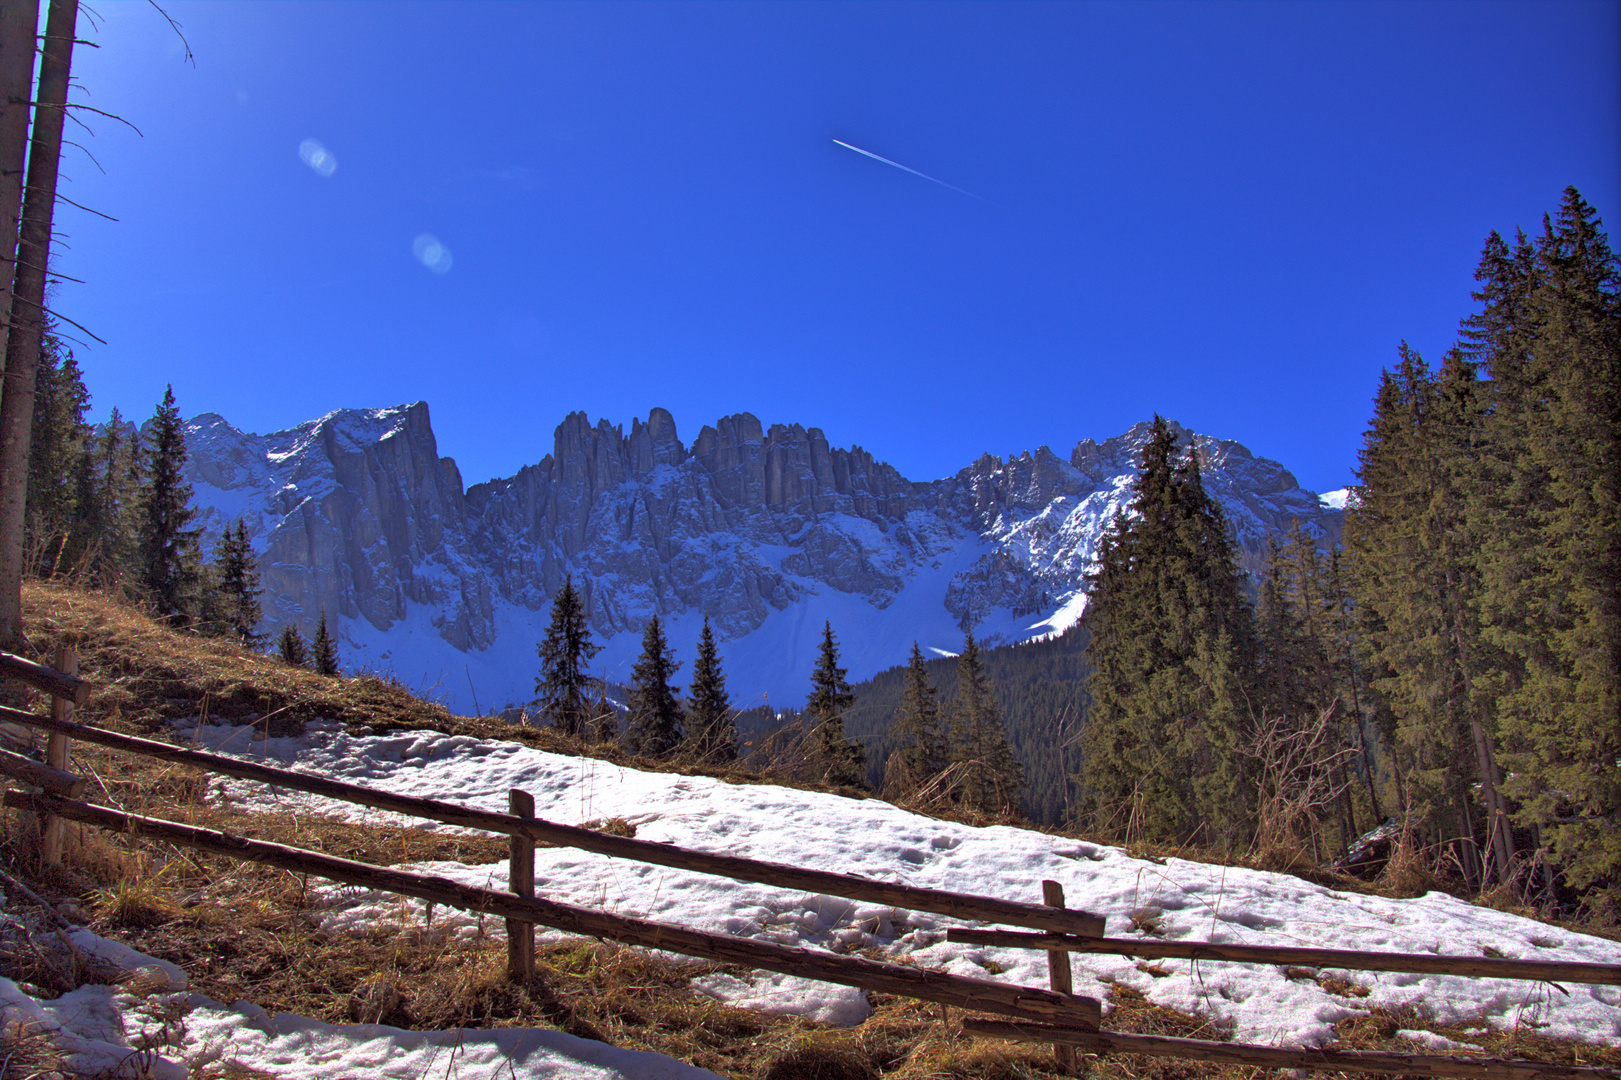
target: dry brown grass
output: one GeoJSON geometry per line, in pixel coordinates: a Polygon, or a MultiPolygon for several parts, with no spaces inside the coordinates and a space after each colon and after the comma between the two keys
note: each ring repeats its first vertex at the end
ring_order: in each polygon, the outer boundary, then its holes
{"type": "MultiPolygon", "coordinates": [[[[1551,992],[1527,983],[1527,1005],[1519,1024],[1505,1029],[1494,1029],[1482,1023],[1438,1023],[1416,1008],[1374,1009],[1364,1015],[1348,1018],[1335,1025],[1336,1049],[1415,1052],[1414,1043],[1394,1037],[1397,1030],[1425,1030],[1459,1042],[1477,1045],[1481,1050],[1459,1050],[1460,1054],[1530,1060],[1552,1064],[1593,1066],[1621,1070],[1621,1047],[1605,1047],[1563,1039],[1553,1039],[1538,1033],[1534,1007],[1539,994],[1551,992]]],[[[1437,1053],[1418,1047],[1418,1052],[1437,1053]]]]}

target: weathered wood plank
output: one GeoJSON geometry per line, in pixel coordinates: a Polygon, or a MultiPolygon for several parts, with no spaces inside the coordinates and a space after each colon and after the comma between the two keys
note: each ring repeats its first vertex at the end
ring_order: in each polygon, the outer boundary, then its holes
{"type": "Polygon", "coordinates": [[[79,798],[87,784],[87,779],[36,761],[21,754],[0,748],[0,771],[22,782],[42,788],[48,793],[68,798],[79,798]]]}
{"type": "Polygon", "coordinates": [[[950,1005],[1060,1024],[1067,1029],[1095,1029],[1101,1021],[1101,1004],[1095,999],[953,975],[947,973],[705,932],[457,883],[446,879],[352,861],[305,850],[118,811],[46,795],[5,792],[3,805],[58,815],[109,830],[153,837],[235,858],[503,917],[527,921],[572,933],[950,1005]]]}
{"type": "MultiPolygon", "coordinates": [[[[53,814],[42,819],[40,856],[43,866],[57,866],[61,864],[65,835],[65,821],[53,814]]],[[[49,734],[45,762],[54,769],[66,772],[70,758],[70,741],[67,735],[59,731],[54,731],[49,734]]],[[[62,644],[54,657],[56,669],[67,677],[76,678],[78,670],[77,650],[73,644],[62,644]]],[[[70,698],[53,695],[51,714],[54,721],[69,723],[75,722],[75,702],[70,698]]]]}
{"type": "MultiPolygon", "coordinates": [[[[505,923],[508,942],[508,978],[526,984],[534,973],[534,931],[532,922],[508,918],[505,923]]],[[[527,836],[515,834],[510,837],[509,854],[509,891],[520,897],[532,897],[534,890],[534,841],[527,836]]],[[[534,799],[529,793],[515,789],[509,792],[509,810],[513,815],[521,817],[534,817],[534,799]]]]}
{"type": "Polygon", "coordinates": [[[1076,1029],[1026,1023],[970,1018],[962,1023],[964,1033],[1021,1041],[1061,1042],[1090,1051],[1142,1054],[1274,1069],[1304,1069],[1418,1075],[1479,1080],[1616,1080],[1616,1071],[1602,1068],[1546,1064],[1527,1061],[1375,1051],[1343,1051],[1316,1049],[1290,1049],[1192,1039],[1076,1029]]]}
{"type": "MultiPolygon", "coordinates": [[[[1068,952],[1054,950],[1048,952],[1049,980],[1050,988],[1056,993],[1073,994],[1072,972],[1068,952]]],[[[1062,883],[1054,880],[1042,880],[1044,904],[1062,910],[1065,906],[1065,896],[1062,883]]],[[[1074,1072],[1076,1061],[1074,1047],[1058,1042],[1054,1046],[1055,1062],[1067,1075],[1074,1072]]]]}
{"type": "Polygon", "coordinates": [[[974,920],[1018,925],[1081,936],[1102,935],[1104,918],[1081,911],[1058,910],[1039,905],[872,880],[858,876],[697,851],[530,818],[473,809],[441,801],[394,794],[336,780],[76,724],[65,725],[45,717],[0,707],[0,719],[32,724],[104,746],[361,805],[496,833],[526,835],[538,842],[718,876],[974,920]]]}
{"type": "Polygon", "coordinates": [[[50,694],[71,700],[79,708],[87,704],[93,685],[74,674],[64,673],[11,653],[0,651],[0,677],[18,680],[50,694]]]}
{"type": "Polygon", "coordinates": [[[1393,953],[1282,946],[1251,946],[1175,941],[1081,937],[1066,935],[968,929],[949,929],[948,940],[959,943],[1016,948],[1119,955],[1142,959],[1180,959],[1289,965],[1311,967],[1513,979],[1537,981],[1621,985],[1621,965],[1579,962],[1393,953]]]}

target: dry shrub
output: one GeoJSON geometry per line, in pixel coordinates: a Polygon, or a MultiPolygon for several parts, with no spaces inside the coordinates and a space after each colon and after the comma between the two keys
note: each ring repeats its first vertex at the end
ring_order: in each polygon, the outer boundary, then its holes
{"type": "MultiPolygon", "coordinates": [[[[1396,1009],[1375,1007],[1335,1023],[1335,1049],[1414,1052],[1414,1043],[1395,1037],[1398,1030],[1426,1030],[1457,1042],[1474,1044],[1482,1049],[1449,1051],[1421,1050],[1427,1054],[1455,1054],[1528,1060],[1542,1063],[1615,1069],[1621,1066],[1621,1047],[1596,1045],[1540,1035],[1530,1023],[1501,1028],[1492,1026],[1484,1019],[1454,1023],[1437,1022],[1422,1009],[1407,1005],[1396,1009]]],[[[1528,1009],[1526,1020],[1534,1019],[1534,1014],[1528,1009]]]]}
{"type": "Polygon", "coordinates": [[[1143,906],[1135,909],[1131,912],[1130,921],[1132,929],[1145,935],[1163,935],[1163,911],[1157,907],[1151,906],[1143,906]]]}
{"type": "Polygon", "coordinates": [[[1371,990],[1368,986],[1354,982],[1343,977],[1327,974],[1319,974],[1315,980],[1327,993],[1342,997],[1363,998],[1369,996],[1371,990]]]}
{"type": "Polygon", "coordinates": [[[636,834],[636,826],[621,816],[605,819],[596,819],[582,823],[580,827],[609,835],[625,838],[634,838],[636,834]]]}
{"type": "Polygon", "coordinates": [[[164,896],[155,877],[122,878],[110,889],[97,894],[92,904],[99,925],[117,929],[149,929],[161,926],[181,916],[181,909],[164,896]]]}
{"type": "Polygon", "coordinates": [[[1390,857],[1378,881],[1384,890],[1395,897],[1417,897],[1441,887],[1441,879],[1424,855],[1423,849],[1416,841],[1410,829],[1405,829],[1394,846],[1390,857]]]}
{"type": "Polygon", "coordinates": [[[0,1062],[0,1078],[41,1078],[66,1075],[62,1062],[62,1055],[56,1048],[48,1033],[22,1024],[12,1024],[0,1030],[0,1062]]]}
{"type": "Polygon", "coordinates": [[[1285,873],[1313,872],[1320,861],[1322,828],[1333,806],[1345,790],[1344,765],[1356,752],[1349,746],[1336,746],[1341,740],[1333,704],[1310,719],[1263,715],[1257,723],[1244,753],[1254,760],[1261,785],[1255,836],[1248,856],[1251,867],[1285,873]]]}

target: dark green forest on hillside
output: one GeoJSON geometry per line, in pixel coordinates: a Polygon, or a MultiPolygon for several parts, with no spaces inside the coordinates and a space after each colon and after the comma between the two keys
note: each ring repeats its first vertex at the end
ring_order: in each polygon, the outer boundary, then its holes
{"type": "MultiPolygon", "coordinates": [[[[1089,670],[1084,656],[1088,637],[1085,626],[1078,626],[1063,634],[1044,640],[986,650],[980,655],[1001,709],[1008,740],[1025,772],[1027,785],[1022,802],[1023,815],[1035,823],[1054,825],[1065,821],[1072,790],[1067,778],[1078,768],[1078,751],[1065,743],[1075,740],[1085,708],[1085,681],[1089,670]]],[[[868,783],[880,791],[889,759],[900,745],[890,733],[904,690],[905,667],[895,667],[853,687],[857,702],[846,715],[846,730],[866,747],[868,783]]],[[[944,657],[924,662],[929,679],[947,703],[958,694],[957,658],[944,657]]]]}
{"type": "MultiPolygon", "coordinates": [[[[1200,456],[1157,417],[1130,508],[1101,537],[1084,624],[1065,638],[981,655],[1027,785],[1022,807],[1036,822],[1068,821],[1106,839],[1200,846],[1238,856],[1271,853],[1283,863],[1320,862],[1389,815],[1402,824],[1401,846],[1439,877],[1472,894],[1494,894],[1611,923],[1621,921],[1621,271],[1596,211],[1572,187],[1535,236],[1489,234],[1475,276],[1477,310],[1462,318],[1457,344],[1433,367],[1403,341],[1377,387],[1341,546],[1322,548],[1296,530],[1273,541],[1258,575],[1246,575],[1222,508],[1203,487],[1200,456]]],[[[915,661],[861,686],[847,724],[868,746],[868,781],[879,786],[896,751],[919,756],[918,702],[957,698],[959,677],[950,660],[915,661]]]]}

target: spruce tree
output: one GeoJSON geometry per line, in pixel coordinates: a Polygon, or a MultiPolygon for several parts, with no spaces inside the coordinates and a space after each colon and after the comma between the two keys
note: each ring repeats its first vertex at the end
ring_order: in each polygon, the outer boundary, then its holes
{"type": "Polygon", "coordinates": [[[945,769],[948,763],[946,740],[941,728],[941,718],[936,689],[929,681],[927,671],[918,644],[914,641],[905,675],[904,688],[900,707],[895,714],[891,734],[902,746],[900,753],[914,784],[926,785],[945,769]]]}
{"type": "Polygon", "coordinates": [[[234,530],[228,525],[215,547],[214,567],[215,605],[220,633],[234,638],[250,649],[259,649],[264,639],[256,631],[263,614],[258,600],[262,592],[257,564],[242,518],[237,520],[234,530]]]}
{"type": "Polygon", "coordinates": [[[67,572],[76,567],[75,555],[84,547],[86,527],[94,522],[94,507],[82,505],[84,448],[91,435],[83,418],[90,398],[71,350],[63,346],[53,332],[47,329],[38,358],[26,497],[25,544],[32,561],[26,571],[44,576],[67,572]]]}
{"type": "Polygon", "coordinates": [[[1204,489],[1195,447],[1179,454],[1175,433],[1156,415],[1146,444],[1129,516],[1120,514],[1100,542],[1086,616],[1091,636],[1086,652],[1094,670],[1087,683],[1091,701],[1082,738],[1083,813],[1101,831],[1123,832],[1135,820],[1146,839],[1184,841],[1194,838],[1232,848],[1246,843],[1254,793],[1239,750],[1253,659],[1253,621],[1224,513],[1204,489]]]}
{"type": "Polygon", "coordinates": [[[735,761],[738,757],[735,721],[708,616],[703,622],[686,708],[688,753],[700,761],[710,764],[725,764],[735,761]]]}
{"type": "Polygon", "coordinates": [[[86,549],[83,556],[96,582],[104,587],[117,588],[127,581],[140,581],[143,526],[140,499],[146,476],[146,455],[138,431],[113,408],[98,440],[90,448],[95,457],[88,467],[94,478],[95,531],[86,535],[86,549]]]}
{"type": "Polygon", "coordinates": [[[1380,708],[1377,698],[1367,690],[1367,676],[1357,632],[1357,617],[1344,568],[1343,548],[1338,546],[1330,550],[1324,578],[1325,618],[1331,656],[1330,662],[1340,694],[1341,714],[1351,729],[1351,741],[1356,749],[1356,770],[1361,778],[1373,826],[1386,820],[1386,810],[1375,781],[1380,739],[1388,740],[1393,730],[1388,711],[1380,708]]]}
{"type": "Polygon", "coordinates": [[[1303,719],[1313,707],[1306,682],[1311,676],[1304,636],[1304,621],[1292,595],[1295,584],[1291,567],[1276,536],[1268,536],[1256,614],[1257,667],[1256,699],[1261,710],[1270,716],[1303,719]]]}
{"type": "Polygon", "coordinates": [[[855,699],[846,677],[846,669],[838,665],[837,645],[830,623],[826,621],[817,664],[812,676],[813,688],[807,699],[805,717],[812,726],[808,741],[808,762],[815,780],[834,786],[865,787],[863,771],[865,756],[861,747],[846,737],[842,716],[854,703],[855,699]]]}
{"type": "Polygon", "coordinates": [[[644,634],[642,655],[633,668],[631,694],[628,702],[629,726],[626,735],[627,746],[634,753],[649,757],[662,758],[672,753],[681,742],[683,717],[677,689],[669,684],[680,665],[666,639],[657,613],[651,617],[644,634]]]}
{"type": "Polygon", "coordinates": [[[314,668],[319,674],[327,676],[336,676],[340,674],[340,662],[335,638],[328,632],[326,611],[322,610],[312,645],[312,660],[314,668]]]}
{"type": "Polygon", "coordinates": [[[1521,236],[1512,252],[1494,233],[1477,272],[1483,309],[1465,322],[1465,335],[1491,377],[1490,448],[1483,504],[1481,614],[1487,638],[1505,659],[1496,672],[1492,713],[1511,777],[1504,787],[1518,803],[1516,817],[1600,918],[1621,921],[1621,769],[1621,646],[1621,455],[1621,272],[1597,214],[1572,187],[1533,244],[1521,236]]]}
{"type": "Polygon", "coordinates": [[[289,623],[284,628],[278,640],[278,651],[283,661],[291,666],[298,667],[310,667],[310,655],[309,648],[296,625],[289,623]]]}
{"type": "MultiPolygon", "coordinates": [[[[1303,703],[1302,720],[1307,722],[1325,710],[1333,710],[1337,720],[1335,741],[1323,750],[1336,756],[1335,785],[1341,792],[1336,802],[1340,847],[1348,846],[1363,830],[1358,828],[1352,784],[1362,752],[1362,720],[1353,686],[1345,679],[1335,638],[1337,619],[1335,610],[1337,592],[1332,577],[1335,555],[1332,549],[1326,559],[1316,540],[1305,533],[1298,519],[1294,520],[1279,555],[1286,567],[1286,599],[1295,616],[1296,639],[1297,691],[1303,703]]],[[[1369,803],[1368,814],[1373,815],[1377,799],[1369,803]]],[[[1378,825],[1377,818],[1367,824],[1378,825]]]]}
{"type": "Polygon", "coordinates": [[[187,623],[196,611],[200,573],[198,542],[201,530],[190,526],[196,512],[190,505],[193,490],[183,475],[186,452],[183,427],[171,386],[167,390],[152,419],[149,475],[142,500],[143,514],[142,542],[143,586],[159,617],[181,624],[187,623]]]}
{"type": "Polygon", "coordinates": [[[1505,822],[1488,722],[1488,682],[1481,677],[1493,666],[1493,651],[1478,629],[1479,551],[1473,537],[1487,408],[1485,390],[1462,351],[1452,350],[1437,373],[1403,343],[1396,368],[1383,376],[1361,458],[1355,504],[1347,514],[1346,537],[1363,640],[1374,676],[1373,686],[1393,715],[1392,750],[1407,819],[1425,842],[1449,842],[1471,886],[1506,873],[1512,840],[1492,822],[1505,822]],[[1483,863],[1478,854],[1490,842],[1496,853],[1483,863]]]}
{"type": "Polygon", "coordinates": [[[1023,771],[1013,757],[993,690],[981,660],[977,644],[971,632],[966,632],[963,650],[959,655],[957,693],[952,703],[950,752],[953,762],[962,769],[958,792],[962,804],[988,814],[1008,815],[1017,813],[1024,784],[1023,771]]]}
{"type": "Polygon", "coordinates": [[[541,665],[535,688],[541,714],[562,734],[576,738],[586,735],[591,718],[591,706],[588,694],[598,683],[584,668],[602,647],[592,642],[583,599],[573,585],[570,574],[553,600],[551,620],[545,637],[536,649],[541,665]]]}

